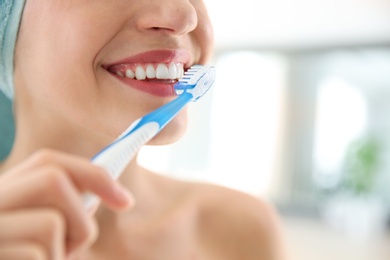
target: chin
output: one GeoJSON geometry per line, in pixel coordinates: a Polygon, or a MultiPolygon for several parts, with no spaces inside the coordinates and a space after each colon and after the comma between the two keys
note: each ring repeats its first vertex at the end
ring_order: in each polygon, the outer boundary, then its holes
{"type": "Polygon", "coordinates": [[[173,119],[169,124],[165,126],[165,128],[161,130],[161,132],[156,135],[153,139],[148,142],[148,145],[166,145],[171,144],[177,141],[185,134],[187,127],[187,121],[182,118],[185,115],[180,115],[173,119]]]}

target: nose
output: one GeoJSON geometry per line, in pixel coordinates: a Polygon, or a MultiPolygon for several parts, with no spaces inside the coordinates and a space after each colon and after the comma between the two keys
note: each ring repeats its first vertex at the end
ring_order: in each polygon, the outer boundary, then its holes
{"type": "Polygon", "coordinates": [[[160,32],[173,35],[183,35],[195,29],[198,23],[197,14],[196,10],[189,0],[153,0],[151,1],[147,1],[149,4],[143,8],[138,13],[136,21],[137,28],[141,31],[154,32],[160,32]]]}

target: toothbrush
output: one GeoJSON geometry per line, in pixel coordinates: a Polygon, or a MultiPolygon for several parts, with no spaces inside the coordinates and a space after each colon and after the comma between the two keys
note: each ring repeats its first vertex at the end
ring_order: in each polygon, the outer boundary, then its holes
{"type": "MultiPolygon", "coordinates": [[[[216,72],[214,66],[208,66],[194,65],[184,73],[184,75],[174,87],[178,97],[170,102],[140,118],[133,123],[114,141],[95,155],[91,160],[94,164],[102,167],[107,170],[110,175],[113,179],[117,179],[121,174],[127,165],[132,159],[140,148],[150,140],[166,126],[184,107],[188,103],[192,101],[196,101],[205,94],[214,83],[216,72]]],[[[88,210],[98,203],[98,197],[90,193],[84,194],[84,207],[88,210]]]]}

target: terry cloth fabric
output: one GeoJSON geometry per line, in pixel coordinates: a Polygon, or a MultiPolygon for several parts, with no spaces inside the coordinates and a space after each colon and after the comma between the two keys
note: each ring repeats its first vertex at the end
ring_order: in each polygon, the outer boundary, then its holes
{"type": "Polygon", "coordinates": [[[14,134],[14,123],[12,111],[12,102],[14,90],[13,89],[13,68],[15,44],[23,11],[25,0],[0,0],[0,160],[7,156],[12,145],[14,134]]]}
{"type": "Polygon", "coordinates": [[[0,0],[1,5],[0,30],[0,88],[5,94],[8,98],[13,99],[13,63],[15,44],[22,14],[25,2],[25,0],[0,0]]]}
{"type": "Polygon", "coordinates": [[[0,91],[0,162],[7,157],[9,153],[12,148],[15,133],[14,122],[12,107],[12,101],[9,99],[0,91]]]}

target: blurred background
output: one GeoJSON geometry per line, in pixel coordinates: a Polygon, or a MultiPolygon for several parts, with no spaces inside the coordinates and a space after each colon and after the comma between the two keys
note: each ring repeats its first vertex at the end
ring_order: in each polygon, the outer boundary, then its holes
{"type": "MultiPolygon", "coordinates": [[[[147,167],[179,179],[215,183],[263,198],[273,203],[280,213],[292,259],[309,260],[346,260],[383,260],[390,259],[390,142],[390,0],[242,0],[238,1],[204,0],[208,7],[215,30],[216,46],[212,63],[217,69],[217,79],[210,93],[189,108],[190,115],[189,130],[179,142],[169,146],[143,147],[138,160],[147,167]]],[[[13,134],[13,127],[6,128],[10,124],[0,124],[0,132],[13,134]]],[[[11,147],[13,140],[2,138],[1,147],[11,147]]],[[[13,118],[0,118],[7,121],[13,118]]]]}
{"type": "Polygon", "coordinates": [[[210,94],[190,107],[191,118],[189,131],[183,139],[174,145],[165,147],[144,147],[139,160],[149,168],[184,179],[216,183],[264,198],[274,203],[281,215],[293,259],[309,260],[332,259],[364,259],[379,260],[390,259],[390,237],[388,231],[390,200],[390,108],[390,0],[243,0],[237,1],[205,0],[215,27],[216,45],[213,63],[217,68],[217,80],[210,94]],[[155,159],[152,163],[142,159],[155,154],[155,159]]]}

